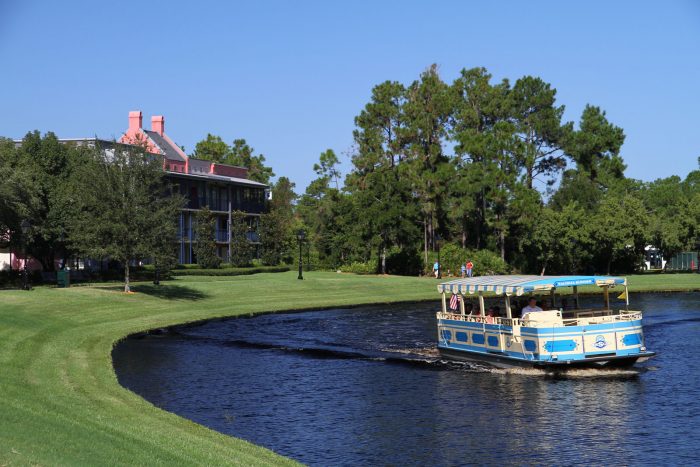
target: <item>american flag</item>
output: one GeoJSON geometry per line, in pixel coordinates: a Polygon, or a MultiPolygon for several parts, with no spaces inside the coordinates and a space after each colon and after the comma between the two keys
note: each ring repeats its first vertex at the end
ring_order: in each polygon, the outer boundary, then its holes
{"type": "Polygon", "coordinates": [[[456,294],[452,294],[451,298],[450,299],[450,303],[449,305],[451,310],[457,310],[459,305],[459,296],[456,294]]]}

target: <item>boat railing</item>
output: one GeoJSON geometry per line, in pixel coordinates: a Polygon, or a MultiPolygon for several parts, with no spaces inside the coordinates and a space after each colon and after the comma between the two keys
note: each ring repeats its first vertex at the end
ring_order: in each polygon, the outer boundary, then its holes
{"type": "MultiPolygon", "coordinates": [[[[576,311],[574,318],[566,318],[552,322],[547,323],[548,326],[582,326],[624,321],[632,321],[642,319],[642,311],[635,311],[621,310],[616,314],[611,310],[581,310],[581,312],[576,311]]],[[[455,313],[446,312],[437,312],[437,319],[444,319],[468,322],[509,326],[527,326],[531,324],[528,319],[496,317],[455,313]]],[[[539,326],[536,322],[532,326],[539,326]]]]}

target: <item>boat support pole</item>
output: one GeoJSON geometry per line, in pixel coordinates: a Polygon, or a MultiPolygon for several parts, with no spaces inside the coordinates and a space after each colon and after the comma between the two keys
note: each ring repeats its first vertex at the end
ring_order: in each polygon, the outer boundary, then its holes
{"type": "Polygon", "coordinates": [[[605,285],[604,287],[603,285],[604,293],[605,308],[606,310],[610,309],[609,290],[609,286],[605,285]]]}
{"type": "Polygon", "coordinates": [[[479,300],[480,312],[480,316],[484,316],[485,314],[485,309],[483,293],[481,290],[478,294],[479,300]]]}
{"type": "Polygon", "coordinates": [[[551,309],[555,310],[557,309],[556,304],[555,288],[554,287],[550,289],[550,295],[551,309]]]}
{"type": "Polygon", "coordinates": [[[445,292],[443,290],[442,295],[442,311],[443,313],[447,313],[446,296],[445,292]]]}
{"type": "Polygon", "coordinates": [[[464,295],[460,293],[459,298],[460,314],[461,312],[462,317],[464,317],[466,313],[465,312],[465,306],[464,299],[464,295]]]}
{"type": "Polygon", "coordinates": [[[577,309],[579,308],[579,304],[578,287],[576,286],[573,287],[574,297],[575,309],[577,309]]]}
{"type": "Polygon", "coordinates": [[[506,294],[505,300],[506,306],[507,319],[512,319],[512,315],[511,306],[510,296],[506,294]]]}

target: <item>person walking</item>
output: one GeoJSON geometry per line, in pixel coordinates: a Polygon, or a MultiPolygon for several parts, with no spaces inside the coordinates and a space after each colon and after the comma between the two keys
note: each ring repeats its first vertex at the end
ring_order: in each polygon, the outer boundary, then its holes
{"type": "Polygon", "coordinates": [[[435,278],[438,278],[439,276],[439,271],[440,267],[439,262],[436,261],[433,266],[433,270],[435,278]]]}
{"type": "Polygon", "coordinates": [[[473,264],[469,259],[466,264],[466,268],[467,276],[468,277],[472,278],[473,264]]]}
{"type": "Polygon", "coordinates": [[[461,277],[464,278],[466,277],[466,266],[467,265],[463,264],[461,266],[461,277]]]}

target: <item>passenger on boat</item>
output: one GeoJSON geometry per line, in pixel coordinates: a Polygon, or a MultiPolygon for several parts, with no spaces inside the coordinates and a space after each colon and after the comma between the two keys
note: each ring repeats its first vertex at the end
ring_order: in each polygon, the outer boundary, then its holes
{"type": "Polygon", "coordinates": [[[528,306],[524,307],[522,310],[522,317],[524,318],[527,313],[543,311],[542,307],[537,306],[537,302],[535,298],[536,297],[530,297],[528,301],[528,306]]]}
{"type": "Polygon", "coordinates": [[[471,303],[466,303],[465,306],[465,314],[467,314],[469,315],[473,313],[473,304],[471,303]]]}
{"type": "Polygon", "coordinates": [[[486,316],[485,322],[489,324],[490,324],[494,323],[495,311],[493,307],[489,307],[487,311],[486,316]]]}

